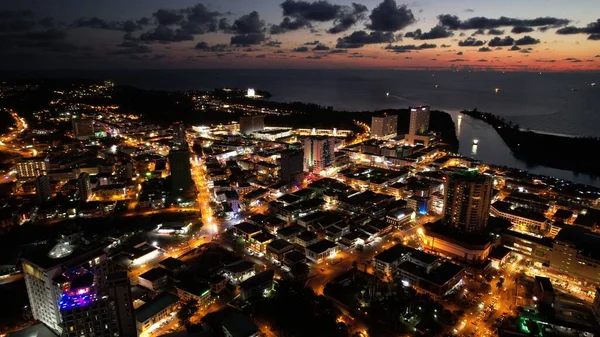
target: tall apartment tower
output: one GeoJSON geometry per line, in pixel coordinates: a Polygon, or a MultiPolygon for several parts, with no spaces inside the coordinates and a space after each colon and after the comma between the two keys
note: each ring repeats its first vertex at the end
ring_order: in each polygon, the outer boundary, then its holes
{"type": "Polygon", "coordinates": [[[264,121],[265,115],[254,115],[252,116],[246,116],[240,117],[239,125],[240,127],[240,133],[247,135],[257,131],[260,131],[264,129],[264,121]]]}
{"type": "Polygon", "coordinates": [[[382,115],[372,117],[371,126],[371,137],[377,139],[389,139],[397,136],[398,119],[398,115],[388,115],[387,113],[382,115]]]}
{"type": "Polygon", "coordinates": [[[114,304],[117,309],[117,320],[119,328],[120,336],[137,336],[137,332],[138,332],[134,313],[133,298],[131,291],[130,281],[126,271],[120,271],[108,275],[106,286],[108,297],[114,304]]]}
{"type": "Polygon", "coordinates": [[[83,118],[75,114],[72,119],[72,129],[74,137],[79,140],[87,140],[95,136],[94,129],[93,119],[89,118],[83,118]]]}
{"type": "Polygon", "coordinates": [[[480,174],[476,171],[466,170],[461,172],[450,174],[447,178],[444,197],[444,213],[443,220],[445,225],[452,227],[465,232],[481,232],[487,225],[490,207],[492,190],[492,181],[491,177],[480,174]]]}
{"type": "Polygon", "coordinates": [[[187,147],[186,132],[185,125],[181,122],[177,122],[172,125],[173,139],[173,143],[178,146],[181,147],[187,147]]]}
{"type": "Polygon", "coordinates": [[[101,285],[108,272],[108,268],[106,255],[102,250],[102,246],[92,248],[78,247],[63,240],[50,249],[41,249],[25,254],[21,262],[30,305],[34,319],[41,321],[49,327],[60,334],[63,330],[63,319],[59,303],[64,290],[63,285],[67,280],[64,274],[66,270],[86,269],[98,277],[98,284],[101,285]]]}
{"type": "Polygon", "coordinates": [[[294,180],[299,174],[303,172],[304,166],[304,152],[300,150],[285,150],[281,152],[281,156],[278,161],[279,167],[280,167],[278,175],[281,182],[290,182],[294,180]]]}
{"type": "Polygon", "coordinates": [[[88,173],[86,172],[82,172],[78,177],[78,187],[79,189],[82,202],[85,202],[89,200],[92,194],[92,190],[91,186],[90,177],[88,173]]]}
{"type": "Polygon", "coordinates": [[[38,177],[37,176],[35,183],[36,191],[36,195],[38,200],[40,204],[43,204],[50,200],[52,196],[50,181],[49,177],[47,175],[43,175],[38,177]]]}
{"type": "Polygon", "coordinates": [[[409,132],[406,136],[407,141],[410,145],[414,145],[415,141],[421,139],[425,140],[423,136],[427,134],[429,130],[430,110],[430,106],[421,106],[417,107],[410,107],[410,117],[409,132]]]}
{"type": "Polygon", "coordinates": [[[193,182],[191,174],[190,153],[188,148],[183,149],[171,150],[169,153],[169,164],[171,173],[172,185],[172,193],[175,198],[182,196],[193,187],[193,182]]]}
{"type": "Polygon", "coordinates": [[[336,139],[324,136],[320,136],[316,137],[307,137],[302,140],[304,151],[304,171],[318,173],[334,164],[335,156],[335,140],[336,139]]]}

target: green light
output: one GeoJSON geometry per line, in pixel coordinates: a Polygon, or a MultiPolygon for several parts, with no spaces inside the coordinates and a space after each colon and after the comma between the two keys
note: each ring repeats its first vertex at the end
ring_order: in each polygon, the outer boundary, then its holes
{"type": "Polygon", "coordinates": [[[527,326],[526,323],[526,319],[522,318],[520,318],[520,325],[521,331],[523,331],[525,333],[530,334],[531,332],[527,326]]]}
{"type": "Polygon", "coordinates": [[[150,172],[146,172],[146,176],[149,177],[153,174],[150,172]]]}
{"type": "Polygon", "coordinates": [[[205,290],[207,291],[203,292],[201,296],[202,296],[202,297],[207,295],[210,291],[211,290],[205,290]]]}

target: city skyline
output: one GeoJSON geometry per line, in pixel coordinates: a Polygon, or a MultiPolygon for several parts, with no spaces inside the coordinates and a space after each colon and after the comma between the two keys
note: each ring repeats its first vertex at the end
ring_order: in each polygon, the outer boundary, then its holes
{"type": "Polygon", "coordinates": [[[600,19],[593,16],[600,11],[600,2],[582,1],[576,6],[564,6],[560,1],[538,0],[525,3],[510,2],[496,3],[464,0],[449,2],[433,1],[406,2],[390,0],[372,0],[355,3],[345,0],[318,1],[272,0],[252,3],[238,0],[218,1],[107,1],[100,3],[84,3],[68,0],[50,2],[27,0],[0,5],[0,59],[4,69],[59,69],[84,68],[103,69],[126,68],[393,68],[412,69],[445,69],[466,67],[503,70],[546,71],[599,70],[600,56],[596,47],[600,39],[600,19]]]}

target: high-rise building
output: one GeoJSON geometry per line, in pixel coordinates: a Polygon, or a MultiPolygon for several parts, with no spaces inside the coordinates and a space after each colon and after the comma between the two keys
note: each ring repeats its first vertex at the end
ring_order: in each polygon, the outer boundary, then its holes
{"type": "Polygon", "coordinates": [[[407,141],[410,145],[414,145],[415,140],[422,140],[426,141],[423,136],[427,134],[429,130],[430,110],[430,106],[421,106],[417,107],[410,107],[410,117],[409,132],[406,136],[407,141]]]}
{"type": "Polygon", "coordinates": [[[278,175],[280,181],[285,182],[290,182],[294,180],[299,174],[303,172],[304,162],[303,163],[304,152],[300,150],[285,150],[281,152],[281,156],[278,161],[279,167],[280,167],[278,175]]]}
{"type": "Polygon", "coordinates": [[[90,177],[88,173],[86,172],[82,172],[78,177],[78,186],[80,193],[81,200],[84,202],[88,201],[92,194],[92,190],[91,186],[90,177]]]}
{"type": "Polygon", "coordinates": [[[173,143],[178,146],[187,146],[186,133],[185,125],[181,122],[177,122],[172,125],[173,139],[173,143]]]}
{"type": "Polygon", "coordinates": [[[371,127],[371,137],[377,139],[389,139],[397,136],[398,115],[389,115],[387,113],[377,116],[372,116],[371,127]]]}
{"type": "Polygon", "coordinates": [[[24,158],[20,158],[16,165],[17,176],[21,180],[32,180],[37,177],[42,175],[46,175],[48,170],[48,162],[42,157],[28,157],[24,158]]]}
{"type": "Polygon", "coordinates": [[[194,186],[191,174],[190,153],[186,147],[185,149],[170,150],[169,155],[169,161],[172,183],[172,192],[174,199],[182,196],[194,186]]]}
{"type": "Polygon", "coordinates": [[[37,197],[40,204],[43,204],[50,200],[52,196],[50,181],[49,177],[47,175],[43,175],[36,178],[35,184],[37,197]]]}
{"type": "Polygon", "coordinates": [[[106,276],[108,268],[106,255],[102,250],[103,246],[87,247],[79,247],[62,240],[50,249],[41,248],[26,254],[22,259],[22,267],[30,305],[34,319],[39,320],[57,332],[62,333],[62,317],[59,304],[63,290],[62,286],[65,280],[64,270],[75,270],[80,268],[88,270],[98,277],[99,284],[103,286],[102,281],[106,276]]]}
{"type": "Polygon", "coordinates": [[[94,128],[93,119],[89,118],[83,118],[75,114],[72,119],[72,124],[73,134],[76,139],[81,140],[87,140],[95,136],[94,128]]]}
{"type": "Polygon", "coordinates": [[[444,198],[444,215],[443,220],[445,225],[458,229],[465,232],[479,232],[484,229],[487,225],[489,214],[492,190],[492,180],[489,176],[480,174],[475,170],[466,170],[447,175],[444,198]]]}
{"type": "Polygon", "coordinates": [[[303,138],[302,141],[304,148],[304,171],[319,173],[323,170],[333,165],[335,158],[335,139],[330,137],[322,136],[316,136],[303,138]]]}
{"type": "Polygon", "coordinates": [[[126,336],[137,336],[137,330],[135,325],[133,305],[127,272],[120,272],[116,274],[109,274],[105,282],[101,282],[101,277],[88,269],[80,267],[64,271],[57,281],[60,291],[60,298],[58,304],[61,316],[62,336],[71,337],[88,336],[103,337],[126,336]]]}
{"type": "Polygon", "coordinates": [[[264,129],[264,115],[254,115],[252,116],[244,116],[240,118],[239,127],[240,125],[240,133],[247,135],[257,131],[260,131],[264,129]]]}

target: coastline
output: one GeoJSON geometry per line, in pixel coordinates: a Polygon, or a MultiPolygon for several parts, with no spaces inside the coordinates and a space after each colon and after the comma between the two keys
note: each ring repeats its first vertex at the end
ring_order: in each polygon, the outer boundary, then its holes
{"type": "Polygon", "coordinates": [[[541,165],[553,168],[588,174],[592,176],[600,176],[600,163],[589,157],[593,155],[593,149],[600,147],[600,139],[591,137],[579,137],[549,133],[542,133],[522,129],[517,125],[501,117],[476,110],[462,110],[460,113],[484,122],[494,128],[497,133],[509,148],[514,156],[530,165],[541,165]]]}

